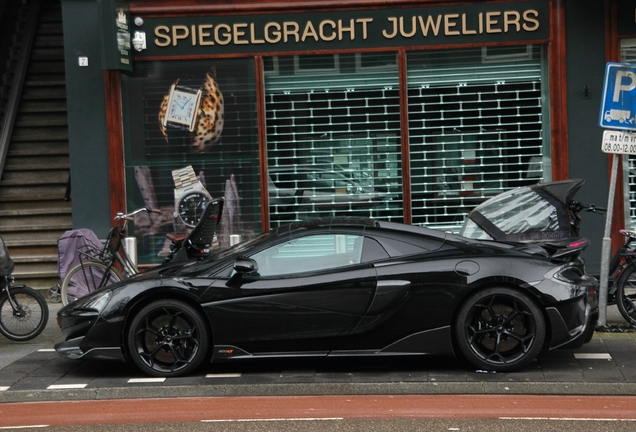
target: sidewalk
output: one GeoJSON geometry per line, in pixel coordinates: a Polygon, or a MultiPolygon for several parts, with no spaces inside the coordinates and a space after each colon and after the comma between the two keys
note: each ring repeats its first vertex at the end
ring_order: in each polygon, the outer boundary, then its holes
{"type": "MultiPolygon", "coordinates": [[[[60,357],[53,351],[53,345],[63,338],[55,322],[55,316],[61,305],[53,303],[50,307],[50,322],[41,336],[23,344],[0,338],[0,402],[128,398],[260,395],[394,394],[571,394],[636,395],[636,332],[596,332],[592,341],[579,349],[544,352],[527,368],[517,373],[480,373],[461,359],[429,357],[342,358],[255,360],[207,365],[194,375],[179,378],[153,379],[142,375],[133,365],[98,361],[75,361],[60,357]]],[[[609,306],[606,323],[614,327],[627,325],[614,306],[609,306]]]]}

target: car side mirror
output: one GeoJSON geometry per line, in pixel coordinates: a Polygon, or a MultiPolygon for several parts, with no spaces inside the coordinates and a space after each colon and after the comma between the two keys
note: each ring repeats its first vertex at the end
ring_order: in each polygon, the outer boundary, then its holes
{"type": "Polygon", "coordinates": [[[248,274],[258,271],[258,264],[253,259],[246,257],[237,257],[234,264],[234,270],[238,273],[248,274]]]}
{"type": "Polygon", "coordinates": [[[258,269],[258,264],[253,259],[246,257],[236,257],[233,268],[235,272],[233,276],[232,276],[225,285],[231,288],[239,288],[242,284],[243,275],[245,275],[253,273],[257,273],[258,269]]]}

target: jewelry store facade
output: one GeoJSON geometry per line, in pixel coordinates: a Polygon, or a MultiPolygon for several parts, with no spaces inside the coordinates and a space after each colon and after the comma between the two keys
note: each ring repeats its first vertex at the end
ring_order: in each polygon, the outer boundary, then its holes
{"type": "MultiPolygon", "coordinates": [[[[285,222],[325,216],[366,216],[456,231],[469,211],[488,197],[518,186],[578,176],[595,182],[592,195],[606,196],[607,159],[597,150],[598,172],[590,173],[584,162],[571,161],[596,150],[601,141],[585,140],[572,155],[568,101],[572,102],[566,65],[566,0],[505,1],[294,1],[285,3],[228,1],[208,4],[192,1],[97,1],[63,0],[68,83],[69,87],[83,84],[68,77],[86,75],[96,62],[94,81],[102,74],[107,146],[99,150],[108,158],[109,213],[148,205],[162,210],[162,215],[135,221],[141,263],[160,263],[166,233],[183,229],[188,205],[177,202],[184,185],[216,197],[225,195],[226,205],[219,241],[225,246],[238,234],[244,239],[285,222]],[[95,59],[67,34],[67,27],[86,25],[71,21],[73,16],[90,11],[101,22],[100,55],[95,59]],[[112,56],[105,28],[115,23],[119,31],[117,53],[112,56]],[[79,58],[86,58],[89,66],[79,66],[79,58]]],[[[88,208],[82,181],[96,174],[72,171],[74,214],[88,208]]],[[[70,90],[69,108],[74,94],[80,106],[90,95],[70,90]]],[[[600,8],[604,15],[616,13],[616,4],[609,2],[600,8]]],[[[598,62],[601,84],[605,55],[601,51],[598,62]]],[[[77,224],[88,221],[90,212],[77,218],[77,224]]],[[[587,87],[601,93],[594,78],[587,87]]],[[[71,161],[73,170],[73,134],[71,129],[71,161]]],[[[605,22],[596,23],[605,36],[605,22]]],[[[597,125],[586,124],[593,136],[597,125]]]]}

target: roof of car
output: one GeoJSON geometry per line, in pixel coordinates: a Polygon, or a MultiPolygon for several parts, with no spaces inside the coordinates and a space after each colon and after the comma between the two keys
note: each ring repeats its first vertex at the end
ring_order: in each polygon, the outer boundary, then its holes
{"type": "Polygon", "coordinates": [[[277,235],[282,235],[286,233],[320,227],[325,228],[345,228],[349,227],[372,228],[377,228],[403,232],[420,235],[425,235],[444,239],[448,235],[444,232],[424,227],[393,222],[375,220],[375,219],[360,217],[335,217],[333,218],[324,218],[290,223],[280,226],[277,230],[277,235]]]}

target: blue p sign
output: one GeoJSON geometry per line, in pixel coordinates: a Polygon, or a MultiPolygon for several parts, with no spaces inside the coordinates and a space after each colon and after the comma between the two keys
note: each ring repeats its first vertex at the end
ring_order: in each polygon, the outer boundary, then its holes
{"type": "Polygon", "coordinates": [[[615,63],[608,63],[606,67],[605,76],[599,121],[599,126],[603,128],[632,130],[636,130],[636,65],[631,65],[615,63]]]}

